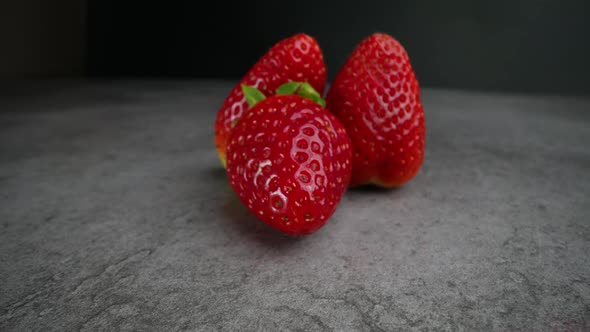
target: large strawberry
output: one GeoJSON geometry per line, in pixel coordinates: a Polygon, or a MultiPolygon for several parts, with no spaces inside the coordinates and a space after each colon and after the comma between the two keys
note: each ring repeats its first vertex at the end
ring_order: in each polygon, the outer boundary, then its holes
{"type": "Polygon", "coordinates": [[[380,186],[389,187],[399,186],[411,180],[418,172],[423,160],[425,144],[425,125],[423,108],[420,99],[419,85],[407,54],[405,50],[399,42],[387,34],[375,33],[359,43],[338,73],[327,96],[328,109],[335,114],[344,125],[351,139],[353,147],[353,162],[351,186],[372,183],[380,186]]]}
{"type": "Polygon", "coordinates": [[[241,89],[242,85],[255,87],[267,96],[274,95],[278,87],[284,83],[292,81],[307,82],[317,91],[322,94],[324,90],[326,81],[326,68],[320,47],[314,38],[305,34],[296,34],[277,43],[264,55],[258,61],[244,76],[238,84],[234,87],[226,98],[217,114],[215,125],[215,144],[222,163],[225,168],[226,158],[226,146],[233,127],[249,107],[241,89]]]}
{"type": "MultiPolygon", "coordinates": [[[[320,105],[323,101],[310,85],[294,83],[279,88],[279,94],[260,101],[246,113],[233,130],[227,149],[227,171],[230,183],[244,205],[263,222],[283,232],[293,235],[303,235],[312,233],[324,225],[334,212],[349,183],[351,171],[351,159],[352,155],[350,141],[343,126],[333,115],[320,105]],[[297,93],[284,95],[281,93],[297,93]]],[[[251,88],[244,87],[244,91],[252,102],[263,99],[265,95],[251,88]]]]}

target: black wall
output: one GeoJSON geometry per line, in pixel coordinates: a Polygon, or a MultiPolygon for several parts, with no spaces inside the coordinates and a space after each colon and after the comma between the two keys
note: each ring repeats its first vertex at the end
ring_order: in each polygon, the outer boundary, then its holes
{"type": "Polygon", "coordinates": [[[84,52],[86,36],[86,24],[84,20],[86,16],[85,0],[0,0],[0,79],[80,77],[84,75],[84,52]]]}
{"type": "Polygon", "coordinates": [[[379,31],[390,33],[405,45],[422,85],[466,89],[549,93],[590,94],[590,25],[589,6],[586,0],[556,0],[440,1],[285,1],[268,0],[232,2],[178,1],[163,1],[153,4],[137,1],[89,0],[88,25],[87,71],[94,76],[190,77],[238,79],[274,42],[297,32],[305,32],[315,37],[322,47],[328,67],[328,74],[331,79],[357,43],[372,32],[379,31]]]}

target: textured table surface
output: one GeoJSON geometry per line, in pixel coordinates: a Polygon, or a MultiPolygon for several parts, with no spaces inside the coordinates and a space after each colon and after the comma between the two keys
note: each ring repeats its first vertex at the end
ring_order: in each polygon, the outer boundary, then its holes
{"type": "Polygon", "coordinates": [[[253,218],[231,190],[217,158],[212,139],[215,111],[234,82],[58,82],[3,84],[0,90],[0,331],[49,330],[308,330],[563,330],[567,328],[590,329],[590,100],[579,98],[524,96],[423,89],[427,128],[427,152],[421,172],[409,185],[397,190],[356,190],[347,192],[332,219],[318,232],[302,239],[281,235],[253,218]]]}

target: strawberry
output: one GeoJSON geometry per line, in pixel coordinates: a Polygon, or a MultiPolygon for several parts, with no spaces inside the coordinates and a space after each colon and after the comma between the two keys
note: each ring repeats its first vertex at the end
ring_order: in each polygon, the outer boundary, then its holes
{"type": "Polygon", "coordinates": [[[353,161],[351,187],[370,183],[385,187],[400,186],[412,179],[418,172],[423,160],[425,144],[425,124],[423,108],[420,99],[419,85],[406,52],[397,40],[387,34],[376,33],[360,42],[338,73],[328,93],[327,99],[328,109],[335,114],[344,125],[351,139],[353,148],[353,161]]]}
{"type": "Polygon", "coordinates": [[[234,128],[227,147],[227,172],[231,186],[238,195],[242,203],[263,222],[285,233],[293,235],[304,235],[313,233],[324,225],[334,212],[349,183],[352,163],[351,143],[342,124],[333,115],[320,105],[323,101],[317,92],[308,84],[294,83],[279,88],[279,94],[265,99],[264,95],[258,91],[253,93],[254,88],[244,87],[244,93],[251,96],[247,99],[253,103],[259,101],[253,108],[248,111],[234,128]],[[285,94],[294,91],[298,94],[285,94]]]}
{"type": "Polygon", "coordinates": [[[307,82],[322,95],[326,81],[326,68],[321,50],[315,39],[305,34],[296,34],[277,43],[264,55],[257,62],[245,75],[238,84],[234,87],[226,98],[217,114],[215,125],[215,142],[218,154],[224,167],[226,162],[226,146],[233,127],[249,107],[241,89],[242,85],[255,87],[267,96],[273,95],[279,86],[286,82],[295,81],[307,82]]]}

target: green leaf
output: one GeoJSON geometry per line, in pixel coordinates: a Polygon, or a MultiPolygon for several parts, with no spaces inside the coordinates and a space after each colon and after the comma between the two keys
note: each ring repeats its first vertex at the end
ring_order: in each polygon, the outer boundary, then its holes
{"type": "Polygon", "coordinates": [[[242,84],[241,86],[242,90],[243,93],[250,107],[252,107],[262,100],[266,99],[266,96],[259,90],[257,88],[242,84]]]}
{"type": "Polygon", "coordinates": [[[326,107],[326,102],[321,96],[309,83],[305,82],[288,82],[281,85],[276,91],[276,95],[297,95],[311,100],[317,103],[323,107],[326,107]]]}
{"type": "Polygon", "coordinates": [[[319,104],[323,107],[326,107],[326,103],[324,99],[321,96],[309,83],[305,82],[303,83],[302,83],[300,88],[297,94],[301,96],[312,100],[319,104]]]}
{"type": "Polygon", "coordinates": [[[295,92],[299,89],[302,84],[301,82],[290,82],[282,84],[278,89],[277,88],[276,95],[288,95],[295,94],[295,92]]]}

